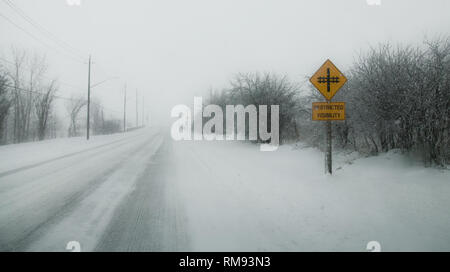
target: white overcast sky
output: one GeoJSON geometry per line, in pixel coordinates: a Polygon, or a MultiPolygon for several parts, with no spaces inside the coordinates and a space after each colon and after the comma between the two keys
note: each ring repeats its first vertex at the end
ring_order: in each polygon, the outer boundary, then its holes
{"type": "MultiPolygon", "coordinates": [[[[122,111],[122,87],[126,81],[131,98],[137,88],[146,98],[146,104],[153,120],[169,118],[172,105],[183,103],[192,103],[194,94],[205,94],[211,86],[216,89],[224,87],[235,72],[270,71],[288,75],[292,80],[302,81],[306,75],[310,75],[329,57],[343,72],[349,67],[359,52],[365,50],[370,46],[389,41],[395,43],[420,43],[424,38],[450,34],[450,0],[381,0],[381,6],[369,6],[365,0],[170,0],[81,0],[81,6],[69,6],[66,0],[10,0],[30,17],[55,35],[82,53],[86,57],[90,53],[95,63],[92,68],[93,83],[115,76],[120,77],[104,84],[93,90],[94,95],[100,97],[106,107],[122,111]]],[[[80,90],[61,85],[61,94],[68,95],[72,92],[84,92],[87,84],[87,65],[73,60],[65,54],[58,53],[58,46],[42,35],[9,7],[4,0],[0,0],[0,13],[51,46],[43,46],[0,16],[0,55],[9,59],[11,45],[47,54],[51,76],[56,76],[63,82],[79,86],[80,90]]]]}

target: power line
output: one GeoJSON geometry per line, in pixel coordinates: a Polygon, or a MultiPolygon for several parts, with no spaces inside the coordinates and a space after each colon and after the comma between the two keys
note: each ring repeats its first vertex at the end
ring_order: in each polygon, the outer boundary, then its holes
{"type": "MultiPolygon", "coordinates": [[[[78,89],[83,89],[82,87],[74,85],[70,83],[67,83],[63,81],[58,80],[58,84],[59,83],[63,85],[67,85],[66,86],[78,89]]],[[[4,58],[0,57],[0,61],[2,61],[11,65],[15,66],[15,63],[4,58]]],[[[19,67],[19,69],[31,71],[31,68],[19,67]]],[[[45,78],[46,78],[50,80],[54,80],[53,79],[47,76],[41,75],[39,76],[45,78]]]]}
{"type": "Polygon", "coordinates": [[[34,27],[44,36],[45,36],[50,39],[64,49],[73,52],[71,53],[78,56],[76,57],[79,57],[83,59],[83,54],[80,54],[78,50],[74,48],[70,45],[46,29],[41,25],[34,20],[29,16],[19,7],[15,4],[13,3],[9,0],[3,0],[4,4],[5,3],[18,14],[18,15],[24,19],[34,27]]]}
{"type": "MultiPolygon", "coordinates": [[[[33,93],[41,95],[45,95],[47,94],[37,91],[35,91],[22,88],[5,83],[4,82],[3,86],[7,87],[20,91],[24,92],[33,93]]],[[[107,110],[115,113],[122,114],[122,112],[108,108],[100,104],[95,102],[90,102],[93,104],[105,110],[107,110]]],[[[77,99],[73,98],[66,97],[54,94],[53,97],[57,99],[59,99],[71,101],[77,101],[77,99]]]]}
{"type": "MultiPolygon", "coordinates": [[[[1,17],[14,26],[28,35],[36,41],[51,49],[55,50],[60,53],[63,53],[63,51],[61,51],[55,48],[44,42],[40,39],[22,27],[14,22],[14,21],[10,19],[1,13],[0,12],[0,17],[1,17]]],[[[80,63],[84,64],[84,60],[78,59],[78,57],[76,57],[65,52],[68,57],[70,56],[73,60],[75,60],[80,63]]]]}
{"type": "Polygon", "coordinates": [[[83,58],[83,54],[80,54],[80,51],[76,49],[66,42],[51,32],[49,31],[36,21],[29,16],[19,7],[15,4],[9,0],[2,0],[20,16],[32,25],[42,34],[52,40],[56,43],[68,50],[72,51],[73,53],[79,57],[83,58]]]}
{"type": "MultiPolygon", "coordinates": [[[[0,17],[4,18],[4,19],[17,28],[22,31],[35,40],[49,48],[57,51],[65,53],[73,59],[79,59],[78,62],[84,63],[84,59],[77,49],[73,48],[72,46],[65,42],[57,36],[53,34],[29,16],[19,7],[13,3],[9,0],[2,0],[7,5],[17,14],[23,19],[33,26],[43,37],[49,39],[45,41],[51,40],[54,44],[59,46],[58,48],[53,47],[42,40],[38,37],[28,31],[12,20],[6,16],[0,13],[0,17]]],[[[69,98],[57,96],[56,95],[53,97],[57,98],[69,100],[74,100],[69,98]]],[[[107,108],[96,103],[92,103],[106,110],[107,108]]],[[[62,84],[73,87],[73,85],[65,83],[60,83],[62,84]]],[[[25,91],[32,92],[34,91],[22,89],[20,90],[25,91]]],[[[19,88],[12,86],[8,86],[19,90],[19,88]]],[[[15,64],[3,59],[5,61],[14,65],[15,64]]],[[[89,105],[88,107],[88,120],[89,118],[89,105]]],[[[114,110],[108,109],[109,110],[115,112],[119,112],[114,110]]],[[[89,94],[88,99],[89,101],[89,94]]]]}
{"type": "MultiPolygon", "coordinates": [[[[61,84],[69,86],[78,90],[81,92],[82,88],[78,86],[73,85],[68,83],[61,82],[60,80],[57,80],[58,84],[61,84]]],[[[22,91],[31,92],[33,92],[44,95],[40,92],[23,89],[18,87],[6,84],[3,84],[6,86],[11,88],[15,88],[22,91]]],[[[110,111],[122,114],[119,111],[108,108],[95,102],[91,102],[91,103],[110,111]]],[[[1,57],[0,56],[0,60],[1,60],[12,65],[14,65],[14,63],[8,60],[1,57]]],[[[68,100],[75,100],[70,98],[64,97],[57,97],[55,94],[55,97],[68,100]]],[[[49,77],[41,75],[41,77],[47,78],[49,80],[54,80],[49,77]]],[[[20,69],[26,69],[22,67],[21,67],[20,69]]],[[[133,97],[132,100],[134,99],[133,97]]]]}
{"type": "MultiPolygon", "coordinates": [[[[15,86],[6,83],[2,85],[10,88],[14,88],[12,89],[24,92],[33,93],[42,95],[46,95],[47,94],[37,91],[30,90],[15,86]]],[[[54,95],[55,98],[62,99],[66,100],[75,101],[76,99],[64,97],[62,96],[54,95]]]]}
{"type": "MultiPolygon", "coordinates": [[[[83,56],[84,54],[79,50],[73,47],[68,43],[61,39],[56,35],[49,31],[36,21],[29,16],[19,7],[10,0],[3,0],[3,2],[7,4],[14,11],[39,31],[42,35],[51,40],[55,43],[61,47],[60,50],[64,49],[66,54],[72,58],[76,57],[77,59],[81,60],[81,63],[85,64],[85,59],[83,56]],[[68,52],[71,51],[72,53],[68,52]]],[[[52,49],[56,49],[47,44],[31,33],[17,24],[13,21],[0,13],[2,17],[15,26],[29,35],[34,39],[48,47],[52,49]]],[[[63,84],[68,86],[72,84],[65,83],[63,84]]]]}

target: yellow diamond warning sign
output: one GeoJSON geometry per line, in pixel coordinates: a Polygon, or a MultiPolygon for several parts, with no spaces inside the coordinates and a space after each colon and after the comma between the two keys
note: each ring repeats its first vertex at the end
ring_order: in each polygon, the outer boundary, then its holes
{"type": "Polygon", "coordinates": [[[310,81],[321,93],[327,100],[331,100],[332,98],[342,86],[346,83],[347,79],[331,61],[327,60],[319,69],[310,79],[310,81]]]}
{"type": "Polygon", "coordinates": [[[312,119],[315,121],[342,120],[345,120],[345,102],[313,102],[312,107],[312,119]]]}

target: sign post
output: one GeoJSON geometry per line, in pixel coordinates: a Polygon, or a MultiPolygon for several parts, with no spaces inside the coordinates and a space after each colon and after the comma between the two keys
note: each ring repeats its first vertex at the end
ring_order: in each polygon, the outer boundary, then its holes
{"type": "Polygon", "coordinates": [[[326,168],[327,173],[332,174],[332,133],[331,120],[327,120],[326,122],[326,126],[327,144],[326,160],[326,164],[327,170],[326,168]]]}
{"type": "Polygon", "coordinates": [[[310,81],[326,99],[326,102],[313,102],[312,109],[312,119],[315,121],[326,121],[326,172],[332,175],[332,131],[331,120],[345,120],[345,102],[331,102],[331,100],[341,87],[346,83],[347,79],[331,61],[327,60],[310,79],[310,81]]]}

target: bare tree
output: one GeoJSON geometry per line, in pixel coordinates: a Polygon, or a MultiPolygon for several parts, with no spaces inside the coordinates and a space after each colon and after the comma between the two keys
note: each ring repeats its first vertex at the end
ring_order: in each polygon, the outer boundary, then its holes
{"type": "Polygon", "coordinates": [[[14,142],[22,142],[25,127],[24,122],[24,108],[25,100],[22,87],[23,87],[23,80],[22,80],[24,64],[26,56],[25,52],[17,50],[13,50],[13,58],[14,66],[9,75],[11,78],[14,86],[13,91],[13,106],[14,112],[13,123],[13,138],[14,142]]]}
{"type": "Polygon", "coordinates": [[[37,119],[37,132],[39,140],[43,140],[48,126],[48,120],[51,110],[52,103],[54,99],[54,95],[57,90],[56,84],[54,80],[46,87],[44,92],[40,94],[35,96],[35,107],[37,119]]]}
{"type": "Polygon", "coordinates": [[[6,75],[2,72],[0,75],[0,144],[3,144],[6,136],[6,121],[9,111],[11,104],[11,99],[8,90],[7,85],[8,81],[6,75]]]}
{"type": "Polygon", "coordinates": [[[70,125],[68,131],[68,135],[69,137],[78,136],[77,127],[78,116],[81,109],[86,105],[87,105],[87,100],[82,96],[72,96],[71,101],[70,99],[66,106],[69,113],[70,121],[70,125]]]}
{"type": "Polygon", "coordinates": [[[105,122],[103,106],[99,100],[95,98],[96,99],[92,99],[91,104],[92,127],[93,134],[95,135],[104,134],[104,130],[105,122]]]}
{"type": "MultiPolygon", "coordinates": [[[[450,40],[441,38],[431,41],[426,41],[424,46],[393,46],[387,43],[371,49],[368,53],[362,54],[347,73],[348,82],[333,100],[347,102],[346,121],[333,123],[336,141],[344,147],[349,144],[358,151],[374,153],[383,152],[393,149],[398,149],[409,152],[419,153],[427,164],[444,165],[450,161],[449,111],[450,107],[450,40]]],[[[302,129],[312,132],[311,127],[319,127],[321,124],[309,124],[302,129]]],[[[313,134],[312,140],[320,142],[320,137],[313,134]]]]}
{"type": "Polygon", "coordinates": [[[36,94],[40,92],[42,85],[43,76],[47,69],[45,58],[36,54],[30,55],[25,51],[17,49],[12,49],[13,63],[13,67],[8,74],[13,84],[12,93],[12,105],[14,110],[13,123],[13,136],[14,142],[22,142],[31,139],[31,129],[34,99],[36,94]]]}
{"type": "MultiPolygon", "coordinates": [[[[231,88],[225,89],[221,92],[217,93],[210,91],[210,103],[218,105],[225,111],[226,104],[243,105],[255,105],[258,111],[260,105],[279,105],[280,113],[279,119],[280,135],[281,140],[295,139],[299,137],[299,132],[296,126],[296,113],[301,110],[298,98],[299,90],[298,85],[293,83],[285,76],[281,76],[270,73],[239,73],[231,81],[231,88]]],[[[271,127],[270,121],[272,115],[268,112],[267,121],[267,127],[271,127]]],[[[248,122],[246,125],[246,132],[248,135],[248,122]]]]}
{"type": "Polygon", "coordinates": [[[40,110],[41,116],[37,116],[37,122],[38,120],[37,129],[38,139],[42,141],[41,136],[44,137],[49,108],[45,110],[46,105],[45,104],[49,103],[48,108],[53,100],[54,84],[56,83],[53,81],[47,86],[43,86],[42,77],[46,73],[47,67],[46,61],[44,55],[32,54],[28,59],[28,90],[27,105],[25,111],[26,116],[25,117],[26,121],[25,136],[27,141],[30,137],[30,128],[32,121],[32,108],[34,103],[34,105],[37,113],[36,105],[36,101],[40,101],[43,103],[37,107],[42,109],[40,110]],[[45,95],[41,95],[42,92],[45,95]]]}

